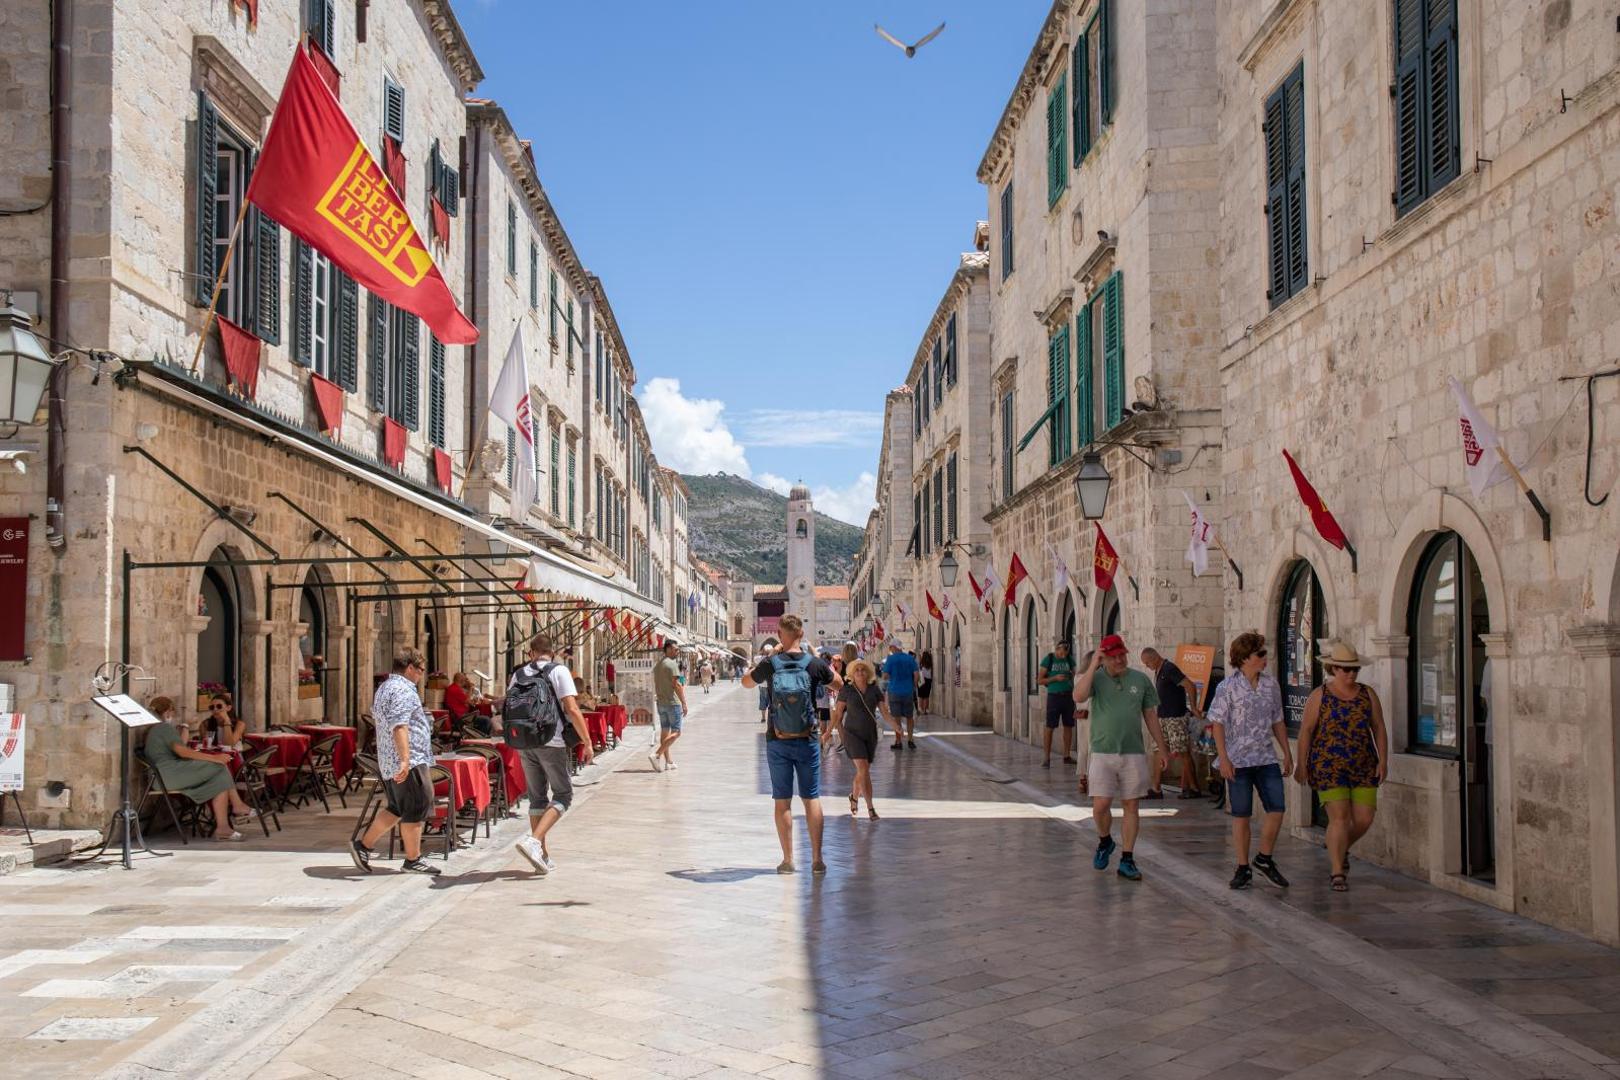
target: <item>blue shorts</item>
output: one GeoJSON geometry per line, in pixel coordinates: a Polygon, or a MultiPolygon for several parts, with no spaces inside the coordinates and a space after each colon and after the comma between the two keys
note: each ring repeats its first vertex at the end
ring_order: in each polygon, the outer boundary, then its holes
{"type": "Polygon", "coordinates": [[[1276,762],[1264,765],[1241,767],[1236,768],[1234,778],[1226,783],[1230,815],[1234,817],[1245,818],[1252,816],[1254,794],[1258,791],[1263,810],[1268,813],[1281,813],[1285,807],[1284,783],[1280,768],[1276,762]]]}
{"type": "Polygon", "coordinates": [[[680,733],[682,729],[683,713],[681,705],[677,701],[669,704],[659,704],[657,708],[659,727],[664,730],[680,733]]]}
{"type": "Polygon", "coordinates": [[[770,701],[768,684],[761,684],[758,688],[758,700],[759,708],[762,712],[768,709],[770,701]]]}
{"type": "Polygon", "coordinates": [[[816,737],[797,739],[769,739],[765,746],[773,799],[789,800],[794,796],[795,782],[800,799],[819,799],[820,743],[816,737]]]}
{"type": "Polygon", "coordinates": [[[896,718],[909,718],[913,716],[915,711],[915,698],[911,695],[890,694],[888,698],[888,706],[891,717],[896,718]]]}

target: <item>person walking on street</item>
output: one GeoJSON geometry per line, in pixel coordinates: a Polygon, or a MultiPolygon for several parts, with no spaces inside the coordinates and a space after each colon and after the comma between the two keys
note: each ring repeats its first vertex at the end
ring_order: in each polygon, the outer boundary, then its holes
{"type": "MultiPolygon", "coordinates": [[[[760,723],[767,723],[769,710],[769,689],[767,685],[759,684],[758,701],[760,713],[760,723]]],[[[755,664],[768,660],[773,654],[773,646],[766,644],[755,664]]],[[[745,678],[744,683],[745,687],[750,685],[745,678]]]]}
{"type": "Polygon", "coordinates": [[[860,799],[864,794],[870,819],[876,821],[879,817],[873,802],[873,793],[870,769],[879,737],[878,719],[881,715],[888,723],[883,694],[877,685],[874,668],[868,660],[856,659],[846,666],[848,677],[838,695],[832,712],[831,729],[842,738],[843,750],[854,766],[855,774],[849,799],[851,816],[858,816],[860,799]]]}
{"type": "Polygon", "coordinates": [[[1103,637],[1092,660],[1076,682],[1073,695],[1076,702],[1090,702],[1089,792],[1099,841],[1093,860],[1094,869],[1105,870],[1117,845],[1111,834],[1113,801],[1121,801],[1123,814],[1123,840],[1118,876],[1130,881],[1139,881],[1143,877],[1135,862],[1133,850],[1139,827],[1139,803],[1147,791],[1149,766],[1142,736],[1143,724],[1160,749],[1165,744],[1156,713],[1158,701],[1153,682],[1144,673],[1129,668],[1126,644],[1118,634],[1103,637]]]}
{"type": "Polygon", "coordinates": [[[1363,660],[1353,647],[1341,641],[1330,642],[1321,660],[1328,681],[1313,691],[1305,705],[1299,734],[1296,780],[1310,784],[1328,817],[1326,844],[1330,859],[1330,887],[1340,893],[1348,890],[1348,851],[1372,826],[1376,812],[1378,787],[1387,775],[1388,744],[1380,698],[1372,688],[1357,681],[1363,660]]]}
{"type": "Polygon", "coordinates": [[[1253,869],[1272,885],[1286,889],[1289,884],[1272,857],[1282,824],[1285,805],[1283,777],[1294,770],[1284,719],[1281,690],[1275,678],[1265,671],[1267,652],[1264,636],[1252,631],[1238,635],[1229,646],[1229,669],[1237,674],[1222,681],[1209,710],[1220,776],[1225,780],[1237,867],[1229,885],[1233,890],[1248,888],[1253,878],[1249,859],[1253,800],[1257,791],[1265,816],[1253,869]]]}
{"type": "Polygon", "coordinates": [[[421,841],[424,824],[435,800],[429,770],[434,762],[431,740],[434,721],[423,705],[417,684],[426,675],[426,658],[416,648],[405,648],[394,655],[390,673],[377,688],[371,711],[377,727],[377,755],[385,802],[363,837],[349,841],[351,859],[360,871],[370,873],[375,844],[398,824],[405,859],[401,871],[438,876],[442,871],[421,859],[421,841]]]}
{"type": "Polygon", "coordinates": [[[744,686],[767,685],[770,717],[766,733],[766,754],[774,804],[774,819],[783,855],[777,873],[794,873],[792,803],[795,787],[803,806],[812,854],[812,873],[825,874],[826,867],[822,857],[823,816],[819,800],[820,768],[820,746],[814,709],[816,687],[830,683],[835,694],[841,690],[842,682],[826,663],[801,648],[802,621],[791,612],[779,620],[781,647],[744,677],[744,686]]]}
{"type": "MultiPolygon", "coordinates": [[[[1168,742],[1163,748],[1167,759],[1180,762],[1179,799],[1199,799],[1191,750],[1194,721],[1201,721],[1204,715],[1198,705],[1197,687],[1174,662],[1166,659],[1153,648],[1145,648],[1140,655],[1144,666],[1154,676],[1156,692],[1160,700],[1159,711],[1160,725],[1168,742]]],[[[1156,768],[1151,778],[1149,798],[1162,798],[1162,770],[1156,768]]]]}
{"type": "Polygon", "coordinates": [[[1069,652],[1070,647],[1068,641],[1057,641],[1053,650],[1040,661],[1037,683],[1047,691],[1045,710],[1045,730],[1043,736],[1043,768],[1049,768],[1054,731],[1062,727],[1063,764],[1077,764],[1072,752],[1075,733],[1074,664],[1069,652]]]}
{"type": "Polygon", "coordinates": [[[923,715],[927,715],[930,711],[931,695],[934,679],[932,651],[924,650],[918,663],[917,680],[917,711],[923,715]]]}
{"type": "Polygon", "coordinates": [[[574,746],[582,746],[587,765],[594,757],[587,725],[579,706],[575,681],[567,664],[553,660],[553,641],[545,633],[532,638],[527,649],[528,662],[512,674],[503,704],[502,720],[505,740],[518,754],[528,788],[530,835],[519,840],[515,846],[540,876],[556,870],[546,841],[550,831],[571,806],[573,790],[571,768],[574,746]]]}
{"type": "Polygon", "coordinates": [[[916,659],[902,649],[898,643],[890,643],[890,654],[884,663],[883,670],[887,680],[888,707],[895,736],[891,749],[898,752],[901,748],[901,720],[905,725],[906,742],[913,751],[917,748],[914,738],[918,665],[916,659]]]}
{"type": "Polygon", "coordinates": [[[653,670],[660,741],[648,755],[654,772],[677,769],[669,751],[682,733],[684,715],[688,710],[684,685],[679,678],[679,643],[673,640],[666,640],[663,647],[663,656],[653,670]]]}
{"type": "MultiPolygon", "coordinates": [[[[1075,738],[1079,792],[1083,796],[1089,795],[1089,781],[1090,711],[1089,706],[1076,703],[1075,708],[1076,733],[1075,738]]],[[[1091,665],[1095,652],[1089,649],[1079,660],[1077,671],[1083,671],[1091,665]]]]}

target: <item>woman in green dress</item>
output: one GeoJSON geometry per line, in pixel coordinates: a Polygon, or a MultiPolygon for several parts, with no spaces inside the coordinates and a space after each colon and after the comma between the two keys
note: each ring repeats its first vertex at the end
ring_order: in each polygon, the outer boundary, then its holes
{"type": "Polygon", "coordinates": [[[170,697],[158,696],[149,703],[149,711],[160,719],[160,723],[148,729],[142,753],[157,772],[170,793],[188,797],[196,804],[210,804],[216,826],[211,839],[222,842],[240,842],[246,838],[232,827],[232,817],[250,819],[257,813],[239,796],[229,770],[230,754],[191,749],[172,722],[174,705],[170,697]]]}

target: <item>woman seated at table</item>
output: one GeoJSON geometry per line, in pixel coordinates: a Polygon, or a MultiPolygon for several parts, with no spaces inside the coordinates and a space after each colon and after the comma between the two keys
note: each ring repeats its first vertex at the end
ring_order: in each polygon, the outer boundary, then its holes
{"type": "Polygon", "coordinates": [[[232,827],[232,817],[250,819],[257,813],[239,795],[229,769],[231,756],[227,753],[196,750],[188,747],[173,723],[174,705],[170,697],[158,696],[149,703],[148,710],[160,719],[160,723],[148,728],[142,754],[157,772],[170,793],[185,796],[198,805],[206,803],[211,808],[216,826],[211,839],[221,842],[240,842],[246,838],[232,827]]]}
{"type": "Polygon", "coordinates": [[[579,707],[583,710],[590,710],[597,707],[597,699],[591,691],[589,685],[581,685],[577,696],[579,707]]]}
{"type": "Polygon", "coordinates": [[[201,733],[205,742],[209,742],[212,735],[212,744],[225,748],[238,749],[246,732],[246,724],[235,714],[233,697],[227,692],[216,694],[210,699],[208,716],[202,725],[201,733]]]}
{"type": "Polygon", "coordinates": [[[450,714],[454,724],[469,723],[487,737],[492,733],[493,727],[490,718],[482,713],[479,707],[490,700],[476,690],[470,677],[464,672],[456,672],[452,677],[450,684],[445,690],[444,707],[450,714]]]}

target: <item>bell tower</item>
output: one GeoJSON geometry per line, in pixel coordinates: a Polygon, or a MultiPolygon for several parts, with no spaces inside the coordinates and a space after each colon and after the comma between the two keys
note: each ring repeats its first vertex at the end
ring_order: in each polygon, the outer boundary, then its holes
{"type": "Polygon", "coordinates": [[[818,641],[814,624],[816,563],[815,554],[815,521],[810,490],[802,483],[794,486],[789,495],[787,519],[787,553],[786,610],[799,616],[803,623],[806,643],[818,641]]]}

